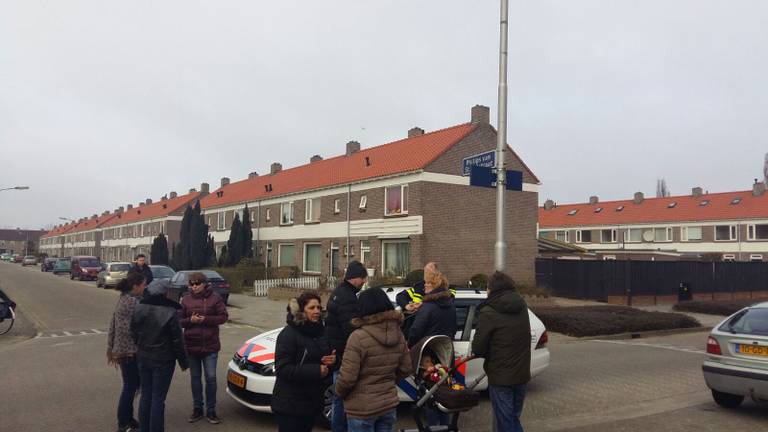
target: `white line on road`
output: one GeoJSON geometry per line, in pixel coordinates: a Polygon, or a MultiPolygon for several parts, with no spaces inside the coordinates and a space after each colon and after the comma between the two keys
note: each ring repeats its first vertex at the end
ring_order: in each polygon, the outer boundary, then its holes
{"type": "Polygon", "coordinates": [[[62,332],[67,336],[73,336],[73,334],[67,331],[62,332]]]}
{"type": "Polygon", "coordinates": [[[643,342],[630,342],[626,341],[604,340],[594,340],[594,342],[615,344],[624,345],[643,347],[649,347],[690,353],[699,354],[703,354],[706,352],[700,349],[679,347],[662,344],[655,344],[643,342]]]}
{"type": "Polygon", "coordinates": [[[105,333],[97,329],[92,329],[90,330],[97,334],[100,334],[105,333]]]}

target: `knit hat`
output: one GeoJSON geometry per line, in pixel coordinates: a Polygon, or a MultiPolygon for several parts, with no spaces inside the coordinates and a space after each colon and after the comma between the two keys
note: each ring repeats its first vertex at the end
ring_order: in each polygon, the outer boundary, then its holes
{"type": "Polygon", "coordinates": [[[361,278],[365,279],[368,275],[367,270],[359,261],[351,261],[348,266],[344,278],[346,280],[357,278],[361,278]]]}
{"type": "Polygon", "coordinates": [[[370,288],[361,292],[358,298],[361,316],[362,317],[394,309],[394,307],[385,292],[380,288],[370,288]]]}
{"type": "Polygon", "coordinates": [[[157,279],[159,280],[154,280],[147,286],[146,290],[149,295],[164,295],[169,291],[170,282],[166,279],[157,279]]]}

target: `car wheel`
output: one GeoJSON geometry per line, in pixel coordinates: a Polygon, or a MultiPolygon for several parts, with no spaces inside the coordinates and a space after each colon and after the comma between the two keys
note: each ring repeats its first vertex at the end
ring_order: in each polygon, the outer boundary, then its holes
{"type": "Polygon", "coordinates": [[[74,280],[74,274],[70,272],[70,279],[73,280],[74,280]]]}
{"type": "Polygon", "coordinates": [[[744,399],[744,395],[737,395],[726,393],[720,392],[713,389],[712,394],[713,398],[717,404],[723,407],[732,409],[738,407],[742,403],[744,399]]]}
{"type": "Polygon", "coordinates": [[[331,430],[331,422],[332,410],[334,394],[333,389],[333,385],[329,385],[324,392],[323,405],[322,413],[318,417],[316,421],[317,425],[327,430],[331,430]]]}
{"type": "Polygon", "coordinates": [[[101,288],[101,287],[105,285],[103,284],[97,280],[97,287],[101,288]]]}

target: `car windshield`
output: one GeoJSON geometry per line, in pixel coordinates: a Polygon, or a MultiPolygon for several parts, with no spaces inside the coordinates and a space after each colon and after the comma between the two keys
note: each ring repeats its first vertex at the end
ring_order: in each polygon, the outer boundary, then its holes
{"type": "Polygon", "coordinates": [[[169,278],[173,277],[174,273],[171,269],[167,267],[157,266],[150,267],[154,278],[169,278]]]}
{"type": "Polygon", "coordinates": [[[110,265],[110,271],[114,272],[118,272],[127,271],[130,269],[130,264],[124,263],[120,264],[114,264],[110,265]]]}
{"type": "Polygon", "coordinates": [[[750,308],[739,313],[722,325],[719,330],[738,334],[742,334],[764,336],[768,336],[768,308],[750,308]]]}
{"type": "Polygon", "coordinates": [[[100,262],[96,259],[81,259],[79,262],[81,267],[98,267],[100,262]]]}
{"type": "MultiPolygon", "coordinates": [[[[454,302],[456,308],[457,324],[457,330],[463,330],[466,323],[468,313],[471,305],[478,306],[485,300],[481,299],[461,299],[457,298],[454,302]]],[[[475,312],[475,318],[479,311],[476,307],[475,312]]],[[[472,327],[476,327],[474,321],[472,327]]]]}

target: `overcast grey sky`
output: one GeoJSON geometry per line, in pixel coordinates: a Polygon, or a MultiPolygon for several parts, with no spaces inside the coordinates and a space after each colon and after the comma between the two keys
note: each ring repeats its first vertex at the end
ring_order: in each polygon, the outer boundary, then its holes
{"type": "MultiPolygon", "coordinates": [[[[498,69],[498,0],[312,1],[82,1],[0,0],[0,187],[28,184],[32,190],[0,192],[0,226],[35,228],[57,222],[58,217],[78,218],[209,182],[214,189],[223,175],[238,181],[254,170],[263,174],[274,160],[288,167],[306,163],[312,154],[331,156],[343,152],[345,143],[355,138],[365,147],[400,139],[412,125],[432,130],[468,121],[470,107],[477,103],[490,105],[495,125],[498,69]]],[[[753,178],[761,176],[763,155],[768,149],[768,3],[763,0],[511,0],[509,141],[543,182],[539,200],[551,198],[561,203],[585,201],[593,193],[604,199],[626,198],[639,189],[653,195],[657,177],[665,177],[674,195],[698,185],[712,192],[749,189],[753,178]]]]}

